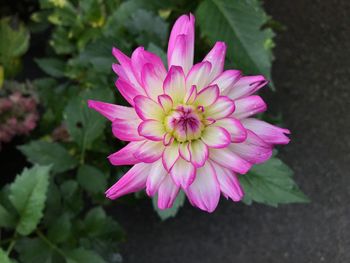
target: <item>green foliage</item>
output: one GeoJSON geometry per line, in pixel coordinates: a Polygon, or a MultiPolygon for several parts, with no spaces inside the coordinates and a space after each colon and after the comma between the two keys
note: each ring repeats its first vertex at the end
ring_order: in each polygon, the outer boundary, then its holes
{"type": "Polygon", "coordinates": [[[37,163],[43,165],[52,165],[52,171],[55,173],[61,173],[71,169],[75,167],[79,163],[62,145],[58,143],[42,141],[38,140],[39,141],[32,141],[26,145],[22,145],[18,147],[24,155],[25,154],[29,161],[33,163],[37,163]]]}
{"type": "Polygon", "coordinates": [[[1,205],[0,206],[0,227],[2,227],[11,228],[15,226],[15,218],[6,208],[1,205]]]}
{"type": "Polygon", "coordinates": [[[180,208],[182,207],[185,201],[185,196],[184,192],[180,191],[172,207],[168,209],[163,210],[159,209],[157,203],[158,199],[156,195],[152,200],[153,207],[159,216],[162,220],[165,220],[172,217],[175,217],[180,208]]]}
{"type": "Polygon", "coordinates": [[[28,235],[35,229],[37,225],[40,221],[42,217],[46,198],[46,194],[48,186],[48,180],[49,176],[50,166],[43,166],[35,165],[33,168],[24,170],[21,175],[17,176],[16,179],[10,188],[10,194],[9,198],[16,209],[19,215],[19,219],[16,227],[16,231],[22,235],[28,235]]]}
{"type": "Polygon", "coordinates": [[[0,248],[0,262],[5,263],[10,263],[12,262],[8,256],[5,252],[5,251],[0,248]]]}
{"type": "Polygon", "coordinates": [[[223,41],[228,45],[227,56],[231,64],[242,70],[247,74],[262,74],[271,80],[271,62],[272,58],[271,49],[273,45],[273,32],[269,29],[262,29],[262,27],[267,21],[268,17],[262,8],[259,0],[204,0],[197,9],[197,20],[201,30],[202,35],[209,38],[211,45],[217,41],[223,41]]]}
{"type": "Polygon", "coordinates": [[[20,69],[20,58],[28,49],[30,36],[28,31],[23,24],[16,19],[13,19],[9,17],[5,17],[0,20],[0,66],[4,68],[4,73],[5,77],[12,77],[17,74],[20,69]]]}
{"type": "Polygon", "coordinates": [[[273,206],[277,206],[278,204],[295,203],[305,203],[310,201],[307,196],[304,195],[292,179],[293,171],[279,159],[274,157],[262,164],[254,166],[248,174],[239,176],[239,179],[244,189],[245,194],[244,201],[247,204],[251,204],[253,201],[273,206]]]}
{"type": "Polygon", "coordinates": [[[104,192],[107,186],[107,180],[105,174],[95,167],[88,165],[82,165],[79,169],[77,174],[77,178],[78,182],[81,186],[84,189],[88,192],[93,194],[100,193],[100,194],[104,192]]]}

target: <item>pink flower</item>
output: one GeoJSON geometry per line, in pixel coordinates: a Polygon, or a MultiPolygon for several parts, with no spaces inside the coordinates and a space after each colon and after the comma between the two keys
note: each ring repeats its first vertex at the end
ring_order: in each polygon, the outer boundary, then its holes
{"type": "Polygon", "coordinates": [[[132,106],[128,107],[89,100],[89,106],[103,115],[111,121],[113,134],[121,140],[128,141],[129,144],[108,158],[113,165],[134,165],[119,181],[106,191],[107,197],[111,199],[146,188],[148,196],[158,195],[158,205],[161,210],[171,207],[180,189],[184,191],[192,205],[208,212],[214,211],[217,206],[221,193],[236,202],[242,199],[243,193],[236,174],[245,174],[255,164],[263,162],[270,158],[274,144],[287,144],[289,131],[251,117],[266,110],[266,105],[262,98],[253,94],[268,83],[263,76],[243,76],[239,70],[224,70],[226,44],[218,41],[202,62],[193,65],[194,49],[194,15],[182,15],[176,22],[171,32],[168,47],[168,72],[158,56],[139,47],[128,57],[115,47],[112,52],[120,64],[113,64],[113,69],[119,77],[115,83],[119,91],[132,106]]]}

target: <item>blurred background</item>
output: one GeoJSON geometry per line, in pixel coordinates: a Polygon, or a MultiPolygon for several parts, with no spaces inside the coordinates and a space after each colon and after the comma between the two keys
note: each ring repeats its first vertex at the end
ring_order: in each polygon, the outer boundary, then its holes
{"type": "Polygon", "coordinates": [[[313,1],[249,0],[125,0],[30,0],[14,1],[4,0],[0,8],[0,263],[83,262],[178,263],[191,262],[302,262],[350,262],[350,175],[350,86],[350,2],[346,0],[313,1]],[[87,98],[128,105],[114,87],[115,76],[110,65],[116,62],[110,51],[114,45],[130,55],[136,47],[142,46],[164,58],[170,29],[177,17],[190,11],[196,16],[195,61],[200,61],[216,41],[225,41],[228,46],[226,67],[241,69],[246,74],[262,74],[271,80],[270,86],[260,92],[269,105],[268,112],[259,117],[292,130],[291,144],[278,149],[272,160],[255,168],[249,174],[239,177],[247,195],[241,204],[222,199],[216,211],[208,214],[194,208],[180,194],[172,210],[159,211],[143,192],[124,197],[112,202],[104,198],[104,190],[126,172],[129,167],[112,167],[105,158],[126,144],[113,138],[109,123],[86,106],[87,98]]]}

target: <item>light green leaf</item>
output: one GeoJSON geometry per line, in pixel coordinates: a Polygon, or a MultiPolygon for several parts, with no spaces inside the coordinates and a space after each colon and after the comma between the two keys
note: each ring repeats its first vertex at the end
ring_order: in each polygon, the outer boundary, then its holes
{"type": "Polygon", "coordinates": [[[292,178],[293,172],[290,168],[279,159],[273,156],[270,160],[262,164],[254,166],[248,174],[239,176],[240,183],[241,183],[245,193],[244,202],[250,204],[254,201],[259,203],[263,203],[268,205],[275,206],[279,204],[294,203],[306,203],[310,201],[307,196],[301,192],[292,178]]]}
{"type": "Polygon", "coordinates": [[[48,238],[52,241],[56,243],[61,243],[65,241],[70,237],[71,233],[71,223],[69,215],[65,213],[59,217],[49,226],[48,231],[48,238]]]}
{"type": "Polygon", "coordinates": [[[7,256],[6,252],[2,249],[0,247],[0,262],[3,263],[12,263],[12,262],[8,256],[7,256]]]}
{"type": "Polygon", "coordinates": [[[73,139],[82,149],[86,149],[90,147],[94,140],[98,138],[103,132],[106,123],[106,119],[93,110],[88,108],[87,103],[88,99],[94,99],[103,101],[108,102],[114,97],[111,91],[105,88],[99,88],[101,89],[87,90],[83,91],[79,96],[71,99],[65,109],[64,113],[64,117],[66,121],[68,131],[73,139]]]}
{"type": "Polygon", "coordinates": [[[31,141],[30,143],[18,147],[24,155],[25,154],[29,161],[33,163],[37,163],[43,165],[52,165],[52,171],[55,173],[60,173],[74,168],[79,162],[71,155],[69,153],[62,145],[58,143],[42,141],[38,140],[39,141],[31,141]]]}
{"type": "Polygon", "coordinates": [[[171,217],[175,217],[179,210],[183,205],[185,201],[185,194],[181,191],[180,191],[172,207],[168,209],[163,210],[159,209],[157,204],[158,198],[156,195],[152,200],[153,207],[154,209],[162,220],[165,220],[171,217]]]}
{"type": "Polygon", "coordinates": [[[36,64],[37,63],[41,70],[42,70],[49,75],[55,77],[59,78],[64,76],[65,66],[66,66],[66,62],[56,58],[43,58],[39,59],[35,59],[36,64]]]}
{"type": "Polygon", "coordinates": [[[21,174],[16,177],[15,181],[11,184],[10,189],[10,194],[9,198],[19,214],[20,218],[17,224],[16,231],[22,235],[29,235],[36,227],[40,221],[43,215],[43,210],[45,205],[47,188],[48,188],[50,166],[44,166],[36,165],[29,169],[25,168],[21,174]]]}
{"type": "Polygon", "coordinates": [[[105,263],[105,262],[102,257],[93,251],[82,248],[80,248],[67,252],[67,263],[105,263]]]}
{"type": "Polygon", "coordinates": [[[211,45],[218,41],[224,41],[227,45],[227,56],[229,60],[233,62],[233,66],[243,70],[245,74],[262,74],[271,80],[271,66],[272,56],[271,52],[273,33],[270,29],[262,29],[268,18],[262,8],[260,0],[205,0],[198,7],[196,16],[202,35],[209,38],[211,45]]]}
{"type": "Polygon", "coordinates": [[[6,208],[1,205],[0,206],[0,227],[12,228],[15,227],[15,216],[14,216],[6,210],[6,208]]]}
{"type": "Polygon", "coordinates": [[[106,177],[101,171],[94,167],[89,165],[82,165],[79,169],[78,171],[77,178],[79,184],[87,191],[94,194],[97,193],[103,193],[105,190],[107,186],[107,181],[106,177]]]}

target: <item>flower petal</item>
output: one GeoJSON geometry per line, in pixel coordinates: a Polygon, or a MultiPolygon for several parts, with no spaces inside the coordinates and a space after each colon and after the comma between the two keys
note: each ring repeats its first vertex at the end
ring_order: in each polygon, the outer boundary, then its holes
{"type": "Polygon", "coordinates": [[[218,149],[210,148],[209,158],[214,161],[221,165],[234,171],[241,174],[245,174],[251,168],[252,164],[245,160],[235,153],[234,153],[229,149],[228,148],[218,149]]]}
{"type": "Polygon", "coordinates": [[[141,76],[145,64],[150,64],[152,65],[156,75],[160,78],[165,79],[164,78],[166,74],[166,70],[160,57],[148,51],[144,50],[144,48],[143,47],[139,47],[133,51],[131,58],[131,62],[135,77],[141,85],[143,84],[141,76]]]}
{"type": "Polygon", "coordinates": [[[243,120],[242,119],[242,123],[246,129],[248,129],[252,131],[262,139],[266,142],[270,144],[288,144],[290,140],[285,134],[290,134],[290,130],[282,128],[275,126],[263,121],[253,118],[248,118],[243,120]]]}
{"type": "Polygon", "coordinates": [[[231,137],[231,142],[241,142],[245,140],[247,136],[247,132],[245,128],[243,126],[240,121],[236,119],[231,117],[232,118],[226,118],[218,120],[212,125],[217,126],[224,128],[225,129],[230,133],[231,137]]]}
{"type": "Polygon", "coordinates": [[[137,119],[129,119],[131,120],[125,119],[115,119],[112,123],[112,131],[114,136],[121,140],[128,141],[137,141],[144,140],[144,137],[140,136],[138,132],[138,127],[141,122],[141,120],[137,119]]]}
{"type": "Polygon", "coordinates": [[[219,86],[220,92],[222,95],[226,95],[241,76],[241,71],[237,70],[227,70],[223,72],[215,79],[210,84],[210,85],[214,85],[215,84],[219,86]]]}
{"type": "MultiPolygon", "coordinates": [[[[139,91],[126,81],[121,78],[119,78],[115,83],[115,85],[123,97],[128,101],[130,105],[134,106],[134,102],[133,100],[136,96],[140,95],[139,91]]],[[[144,92],[143,94],[145,94],[144,92]]]]}
{"type": "Polygon", "coordinates": [[[185,143],[180,143],[179,146],[179,153],[182,158],[187,161],[191,161],[191,154],[189,148],[189,143],[187,142],[183,142],[185,143]]]}
{"type": "Polygon", "coordinates": [[[111,121],[112,121],[117,118],[120,119],[139,119],[137,115],[136,116],[135,111],[133,108],[103,102],[92,100],[88,100],[88,104],[89,108],[92,108],[111,121]]]}
{"type": "Polygon", "coordinates": [[[220,74],[221,74],[224,68],[225,57],[226,53],[226,44],[223,42],[216,42],[214,46],[211,50],[206,56],[203,60],[203,61],[207,61],[211,63],[211,70],[209,78],[210,82],[211,81],[215,78],[220,74]]]}
{"type": "Polygon", "coordinates": [[[218,182],[219,182],[220,188],[221,191],[226,198],[230,197],[233,201],[237,202],[241,200],[243,198],[244,194],[239,182],[236,174],[230,170],[213,162],[212,163],[212,164],[215,170],[218,182]]]}
{"type": "Polygon", "coordinates": [[[135,106],[135,110],[136,112],[142,120],[152,119],[157,120],[161,120],[164,115],[164,112],[162,108],[159,104],[147,97],[143,96],[136,96],[134,99],[135,106]]]}
{"type": "Polygon", "coordinates": [[[272,146],[268,144],[261,139],[256,134],[249,130],[247,130],[247,137],[245,141],[244,142],[231,144],[229,147],[231,151],[232,151],[247,161],[254,164],[259,163],[261,163],[267,160],[271,157],[272,153],[272,146]]]}
{"type": "Polygon", "coordinates": [[[135,76],[131,61],[132,60],[128,57],[118,49],[113,47],[112,52],[115,57],[119,62],[123,70],[123,75],[119,76],[124,78],[127,77],[125,80],[129,81],[132,86],[137,90],[139,95],[144,95],[145,93],[144,89],[142,87],[135,76]]]}
{"type": "Polygon", "coordinates": [[[143,141],[135,141],[130,143],[118,151],[108,156],[110,163],[116,166],[121,165],[131,165],[141,162],[133,156],[134,152],[145,142],[143,141]]]}
{"type": "Polygon", "coordinates": [[[158,96],[158,101],[159,103],[162,107],[164,112],[167,113],[173,108],[173,102],[170,96],[169,96],[165,94],[158,96]]]}
{"type": "Polygon", "coordinates": [[[194,84],[196,87],[198,92],[207,86],[210,82],[210,76],[211,66],[210,62],[206,61],[198,63],[192,67],[188,74],[186,78],[186,85],[188,91],[194,84]]]}
{"type": "Polygon", "coordinates": [[[166,73],[164,72],[157,72],[155,66],[149,63],[148,63],[143,66],[141,77],[143,86],[146,92],[149,97],[156,101],[159,95],[163,93],[163,82],[165,78],[166,73]]]}
{"type": "Polygon", "coordinates": [[[233,112],[233,116],[239,119],[243,119],[256,114],[259,113],[264,112],[267,108],[267,106],[260,96],[255,95],[253,96],[245,97],[237,100],[235,101],[236,109],[234,113],[233,112]]]}
{"type": "Polygon", "coordinates": [[[194,165],[196,168],[203,166],[208,158],[208,154],[209,154],[207,145],[200,140],[194,140],[196,141],[191,141],[190,145],[189,143],[189,148],[191,157],[191,161],[194,165]]]}
{"type": "Polygon", "coordinates": [[[208,107],[207,107],[205,112],[207,117],[209,117],[217,120],[220,119],[225,118],[232,114],[235,110],[235,104],[232,100],[225,96],[220,96],[216,101],[215,103],[208,107]]]}
{"type": "Polygon", "coordinates": [[[233,86],[228,93],[227,96],[234,100],[237,99],[251,95],[264,86],[268,83],[264,76],[260,75],[256,76],[246,76],[242,77],[236,82],[235,82],[233,86]]]}
{"type": "Polygon", "coordinates": [[[139,163],[134,165],[121,179],[106,191],[105,195],[106,193],[107,198],[111,199],[115,199],[123,195],[138,191],[144,188],[146,183],[147,177],[148,176],[151,165],[142,163],[139,163]]]}
{"type": "Polygon", "coordinates": [[[194,103],[196,104],[194,105],[198,105],[206,107],[212,105],[218,99],[219,95],[219,89],[217,85],[211,85],[213,86],[209,86],[201,90],[198,94],[194,103]]]}
{"type": "Polygon", "coordinates": [[[178,159],[179,157],[179,148],[178,143],[174,141],[172,144],[167,146],[164,151],[162,156],[163,164],[166,170],[169,171],[170,171],[173,166],[178,159]]]}
{"type": "Polygon", "coordinates": [[[186,90],[186,94],[184,99],[184,103],[188,104],[192,104],[196,99],[197,95],[197,90],[195,85],[192,85],[191,88],[186,90]]]}
{"type": "Polygon", "coordinates": [[[156,120],[148,120],[141,122],[141,123],[138,127],[138,131],[139,135],[143,136],[148,139],[155,141],[162,141],[165,133],[165,129],[163,123],[160,122],[156,120]]]}
{"type": "Polygon", "coordinates": [[[212,166],[208,161],[204,166],[198,169],[197,172],[196,178],[194,181],[185,191],[191,203],[201,209],[208,212],[213,212],[217,206],[219,201],[220,195],[220,190],[218,182],[216,176],[215,171],[212,166]]]}
{"type": "Polygon", "coordinates": [[[177,195],[179,191],[179,187],[175,185],[175,184],[169,175],[164,178],[164,179],[161,184],[158,191],[158,205],[159,209],[167,209],[172,207],[177,195]]]}
{"type": "Polygon", "coordinates": [[[170,175],[171,175],[173,180],[176,185],[183,188],[187,188],[192,183],[195,178],[196,173],[196,169],[193,165],[192,163],[188,162],[181,158],[178,158],[174,165],[173,166],[170,171],[170,175]]]}
{"type": "Polygon", "coordinates": [[[225,147],[231,143],[231,137],[227,130],[221,127],[213,126],[209,126],[204,129],[201,139],[206,145],[212,148],[223,148],[225,147]]]}
{"type": "Polygon", "coordinates": [[[146,184],[146,193],[150,196],[154,196],[154,195],[158,190],[160,185],[167,175],[167,171],[164,168],[161,159],[159,159],[159,160],[153,163],[148,176],[146,184]]]}
{"type": "Polygon", "coordinates": [[[173,102],[174,103],[178,102],[182,102],[184,98],[186,89],[185,84],[185,76],[183,71],[181,67],[176,66],[172,66],[169,71],[164,81],[163,87],[164,89],[164,93],[168,95],[172,98],[173,102]]]}
{"type": "Polygon", "coordinates": [[[195,17],[191,14],[189,15],[183,15],[177,19],[171,31],[169,39],[167,55],[168,57],[168,64],[169,68],[173,65],[181,66],[186,74],[193,65],[194,51],[195,26],[195,17]]]}
{"type": "Polygon", "coordinates": [[[144,144],[140,145],[136,151],[134,153],[134,157],[139,160],[146,163],[152,163],[161,158],[162,155],[164,150],[163,142],[146,141],[145,140],[144,144]]]}

